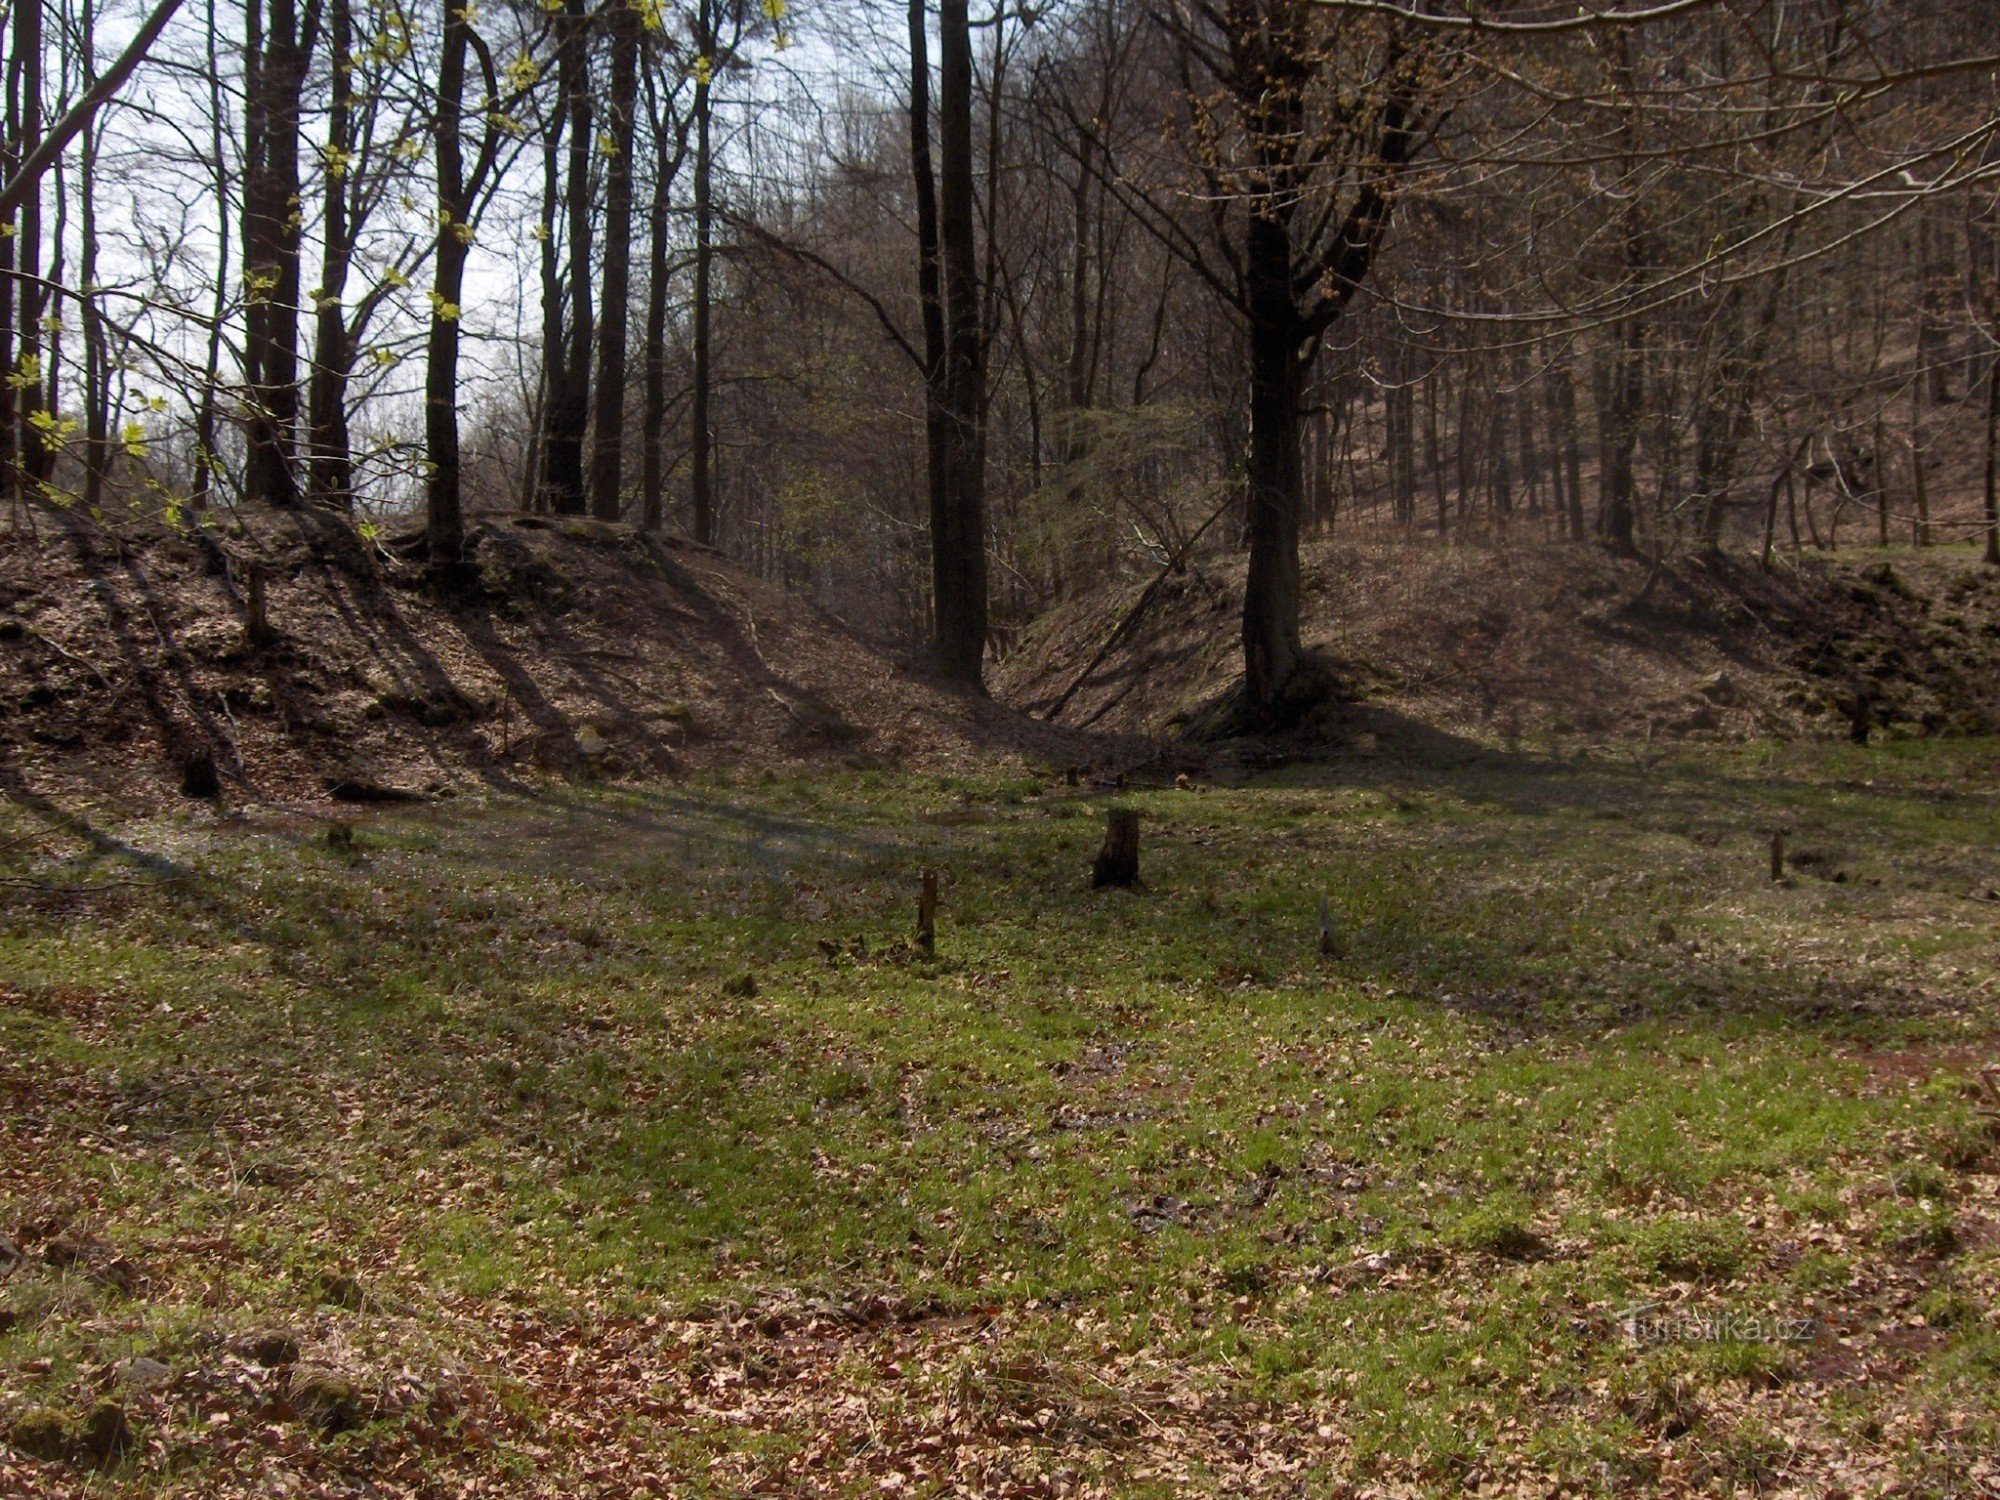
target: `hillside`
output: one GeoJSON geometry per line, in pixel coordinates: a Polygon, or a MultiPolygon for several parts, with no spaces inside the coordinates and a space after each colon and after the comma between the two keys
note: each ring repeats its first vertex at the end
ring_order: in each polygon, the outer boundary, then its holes
{"type": "MultiPolygon", "coordinates": [[[[1794,737],[1847,733],[1857,689],[1870,699],[1872,724],[1897,735],[1989,731],[2000,724],[2000,578],[1963,548],[1873,550],[1778,560],[1770,574],[1737,556],[1681,558],[1652,575],[1644,563],[1555,542],[1430,547],[1400,541],[1322,543],[1306,549],[1306,644],[1331,659],[1351,701],[1330,706],[1299,731],[1305,739],[1337,741],[1413,719],[1436,729],[1533,738],[1794,737]]],[[[1198,566],[1166,579],[1135,615],[1146,582],[1069,604],[1042,619],[994,674],[997,694],[1041,718],[1080,679],[1056,722],[1089,731],[1176,733],[1218,700],[1240,675],[1238,626],[1242,564],[1198,566]],[[1111,651],[1085,676],[1085,669],[1115,636],[1111,651]]]]}
{"type": "Polygon", "coordinates": [[[78,521],[11,539],[0,563],[0,771],[13,791],[146,802],[178,793],[190,762],[210,754],[229,802],[377,801],[452,794],[484,783],[549,775],[613,779],[737,763],[932,767],[1060,751],[1060,736],[928,677],[818,611],[694,543],[593,522],[491,517],[474,532],[475,586],[441,598],[389,537],[374,545],[334,518],[304,513],[227,519],[187,533],[124,524],[113,531],[78,521]],[[264,573],[269,638],[253,644],[249,616],[252,570],[264,573]]]}

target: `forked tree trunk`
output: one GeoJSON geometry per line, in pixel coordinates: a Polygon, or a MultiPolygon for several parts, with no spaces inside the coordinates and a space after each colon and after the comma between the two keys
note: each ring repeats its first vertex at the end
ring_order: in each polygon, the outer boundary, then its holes
{"type": "Polygon", "coordinates": [[[670,247],[669,190],[684,157],[687,135],[683,122],[670,158],[665,123],[654,97],[651,121],[654,153],[654,179],[648,215],[648,297],[645,320],[643,360],[644,373],[641,418],[642,463],[641,494],[642,527],[651,532],[660,529],[665,519],[665,424],[667,405],[667,363],[666,340],[670,247]]]}

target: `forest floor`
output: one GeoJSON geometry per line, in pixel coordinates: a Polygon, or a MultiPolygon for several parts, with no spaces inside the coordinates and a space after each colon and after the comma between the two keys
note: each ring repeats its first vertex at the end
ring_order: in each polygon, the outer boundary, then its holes
{"type": "Polygon", "coordinates": [[[327,821],[194,807],[100,822],[19,801],[0,820],[0,1494],[167,1495],[1986,1495],[2000,1492],[2000,1117],[1989,1070],[2000,1058],[2000,759],[1988,738],[1520,752],[1435,731],[1398,750],[1117,793],[1145,817],[1141,887],[1087,889],[1107,794],[1017,772],[698,774],[670,786],[559,789],[327,821]],[[936,956],[909,941],[920,868],[944,881],[936,956]],[[1788,834],[1788,876],[1769,878],[1771,831],[1788,834]]]}

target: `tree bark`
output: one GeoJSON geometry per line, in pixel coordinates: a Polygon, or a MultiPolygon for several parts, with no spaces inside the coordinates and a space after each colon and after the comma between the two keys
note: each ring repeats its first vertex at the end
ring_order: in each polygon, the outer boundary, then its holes
{"type": "Polygon", "coordinates": [[[460,347],[459,306],[471,236],[464,185],[461,132],[464,83],[470,36],[467,8],[457,0],[442,0],[443,26],[434,123],[438,227],[425,385],[426,501],[426,531],[429,566],[434,570],[450,569],[463,561],[465,534],[461,490],[461,466],[457,409],[458,370],[460,347]]]}
{"type": "MultiPolygon", "coordinates": [[[[40,185],[22,200],[16,241],[16,264],[20,274],[18,301],[18,364],[9,376],[18,382],[18,466],[22,493],[36,494],[52,477],[54,452],[35,419],[46,410],[46,374],[41,368],[46,297],[42,282],[40,185]]],[[[32,156],[42,140],[43,38],[41,4],[16,2],[13,64],[20,69],[18,145],[21,158],[32,156]]]]}
{"type": "Polygon", "coordinates": [[[1247,694],[1260,709],[1274,704],[1295,670],[1301,657],[1299,535],[1303,496],[1300,438],[1303,387],[1302,342],[1292,287],[1294,268],[1288,226],[1268,212],[1252,217],[1245,237],[1245,283],[1249,309],[1250,437],[1246,477],[1246,535],[1249,553],[1242,626],[1247,694]]]}
{"type": "Polygon", "coordinates": [[[314,296],[315,341],[308,387],[308,433],[307,498],[314,503],[341,510],[352,509],[353,465],[345,399],[354,357],[343,300],[354,248],[349,195],[354,162],[351,0],[328,0],[329,83],[321,278],[314,296]]]}
{"type": "Polygon", "coordinates": [[[701,59],[693,105],[695,118],[694,211],[696,234],[693,297],[693,388],[691,400],[691,493],[695,539],[705,545],[715,543],[716,523],[713,489],[711,392],[712,372],[712,305],[713,215],[712,152],[713,71],[716,64],[713,0],[701,0],[697,41],[701,59]]]}
{"type": "Polygon", "coordinates": [[[643,349],[644,381],[641,420],[642,460],[641,497],[642,526],[649,532],[660,529],[665,519],[665,424],[667,404],[666,330],[669,282],[669,191],[686,153],[687,131],[684,117],[669,157],[666,123],[655,99],[651,122],[654,142],[654,179],[649,208],[648,235],[648,292],[643,349]]]}
{"type": "Polygon", "coordinates": [[[985,435],[984,324],[975,230],[972,110],[972,52],[968,0],[940,0],[940,77],[939,240],[946,320],[944,446],[946,528],[933,537],[938,655],[947,675],[975,687],[981,686],[988,609],[984,493],[985,435]]]}
{"type": "Polygon", "coordinates": [[[911,0],[907,12],[912,75],[909,118],[918,246],[918,284],[923,340],[927,499],[933,566],[932,637],[939,640],[942,616],[938,548],[950,525],[946,448],[946,342],[936,181],[930,134],[931,101],[927,11],[923,0],[911,0]]]}
{"type": "Polygon", "coordinates": [[[298,314],[301,293],[299,136],[302,96],[309,53],[294,0],[249,0],[246,11],[244,251],[246,296],[245,372],[249,398],[245,490],[250,501],[284,509],[298,504],[301,497],[294,466],[299,407],[298,314]],[[260,9],[268,4],[268,33],[260,9]]]}
{"type": "Polygon", "coordinates": [[[616,521],[622,513],[624,415],[630,287],[630,260],[638,62],[643,30],[636,0],[613,0],[610,16],[609,114],[608,135],[611,151],[606,167],[603,280],[600,307],[596,424],[590,476],[590,511],[599,520],[616,521]]]}
{"type": "Polygon", "coordinates": [[[583,452],[589,414],[589,382],[593,316],[591,298],[592,195],[590,185],[592,115],[589,91],[589,17],[583,0],[565,0],[561,25],[556,107],[568,135],[565,192],[568,314],[557,319],[558,342],[544,349],[546,400],[542,454],[544,502],[550,513],[581,516],[586,510],[583,452]]]}

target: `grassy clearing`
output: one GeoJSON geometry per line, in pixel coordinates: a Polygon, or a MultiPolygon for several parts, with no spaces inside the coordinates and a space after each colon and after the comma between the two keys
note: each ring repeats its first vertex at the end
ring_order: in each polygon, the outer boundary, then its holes
{"type": "Polygon", "coordinates": [[[367,822],[344,848],[316,825],[159,820],[82,839],[17,810],[0,836],[13,877],[76,888],[115,874],[168,882],[66,894],[11,888],[0,940],[0,1222],[24,1257],[0,1294],[0,1488],[186,1494],[376,1482],[409,1492],[1250,1493],[1864,1492],[1981,1493],[2000,1443],[2000,1138],[1978,1095],[2000,995],[2000,775],[1990,741],[1692,751],[1653,763],[1452,752],[1286,769],[1235,787],[1132,789],[1147,822],[1142,890],[1085,890],[1106,797],[1039,782],[851,776],[569,793],[367,822]],[[938,957],[905,941],[923,864],[945,878],[938,957]],[[125,1409],[123,1462],[90,1468],[119,1438],[83,1431],[103,1398],[125,1409]],[[1797,861],[1790,884],[1767,881],[1766,841],[1782,825],[1797,861]],[[1322,892],[1342,951],[1315,951],[1322,892]]]}

